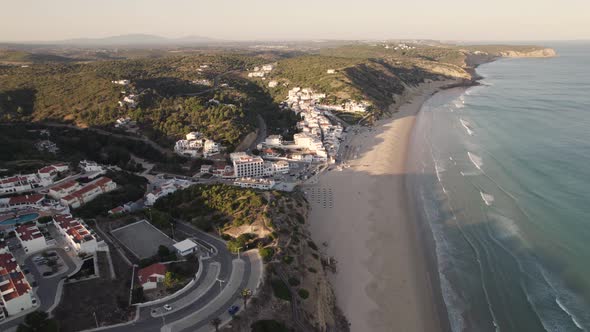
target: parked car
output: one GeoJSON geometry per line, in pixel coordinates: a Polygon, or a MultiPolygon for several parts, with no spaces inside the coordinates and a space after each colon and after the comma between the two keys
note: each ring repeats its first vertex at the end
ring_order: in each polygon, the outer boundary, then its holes
{"type": "Polygon", "coordinates": [[[166,304],[162,307],[167,311],[171,311],[172,310],[172,306],[168,304],[166,304]]]}
{"type": "Polygon", "coordinates": [[[68,252],[71,250],[69,246],[65,246],[64,249],[67,253],[68,252]]]}
{"type": "Polygon", "coordinates": [[[45,276],[49,276],[53,274],[54,273],[50,271],[46,271],[45,273],[44,271],[42,275],[45,276]]]}
{"type": "Polygon", "coordinates": [[[239,310],[239,306],[235,305],[233,305],[228,309],[228,313],[232,316],[234,316],[239,310]]]}

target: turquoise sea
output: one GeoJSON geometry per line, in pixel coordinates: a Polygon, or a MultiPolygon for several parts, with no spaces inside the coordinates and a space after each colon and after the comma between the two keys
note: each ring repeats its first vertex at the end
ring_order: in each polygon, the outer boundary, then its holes
{"type": "Polygon", "coordinates": [[[442,292],[453,331],[590,331],[590,44],[565,44],[549,45],[557,50],[559,57],[536,59],[504,59],[480,66],[477,71],[484,77],[480,86],[447,90],[437,94],[424,105],[417,121],[410,161],[415,171],[409,179],[422,219],[433,233],[442,292]]]}

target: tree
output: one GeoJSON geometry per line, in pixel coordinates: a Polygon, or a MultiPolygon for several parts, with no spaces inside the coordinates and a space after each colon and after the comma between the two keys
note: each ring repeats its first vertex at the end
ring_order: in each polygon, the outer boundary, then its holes
{"type": "Polygon", "coordinates": [[[240,294],[242,298],[245,311],[247,308],[247,301],[252,297],[252,293],[251,289],[247,288],[243,288],[245,289],[242,289],[241,294],[240,294]]]}
{"type": "Polygon", "coordinates": [[[160,245],[158,248],[158,254],[162,259],[162,257],[166,257],[170,255],[170,251],[169,248],[163,245],[160,245]]]}
{"type": "Polygon", "coordinates": [[[177,281],[173,272],[166,272],[164,280],[164,286],[167,288],[171,288],[175,285],[177,281]]]}
{"type": "Polygon", "coordinates": [[[19,324],[16,332],[55,332],[59,331],[59,326],[56,320],[50,319],[46,312],[39,311],[35,311],[26,315],[23,323],[19,324]]]}
{"type": "Polygon", "coordinates": [[[216,332],[220,331],[219,330],[219,326],[221,323],[221,319],[218,317],[214,317],[210,322],[210,324],[214,327],[216,332]]]}

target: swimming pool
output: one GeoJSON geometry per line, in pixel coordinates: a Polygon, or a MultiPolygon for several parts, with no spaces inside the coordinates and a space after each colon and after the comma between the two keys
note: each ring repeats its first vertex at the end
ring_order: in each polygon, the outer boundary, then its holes
{"type": "Polygon", "coordinates": [[[12,225],[17,224],[24,223],[35,220],[39,217],[39,213],[27,213],[29,214],[24,214],[20,216],[2,221],[1,220],[0,225],[12,225]]]}

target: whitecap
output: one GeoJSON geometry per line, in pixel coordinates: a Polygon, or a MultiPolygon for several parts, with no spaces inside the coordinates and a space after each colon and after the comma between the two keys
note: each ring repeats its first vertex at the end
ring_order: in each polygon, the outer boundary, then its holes
{"type": "Polygon", "coordinates": [[[468,156],[470,160],[474,165],[477,169],[481,170],[483,165],[483,163],[482,158],[475,154],[470,152],[468,152],[468,156]]]}
{"type": "Polygon", "coordinates": [[[481,190],[480,194],[482,198],[486,205],[491,206],[494,201],[494,196],[490,194],[485,193],[482,191],[481,190]]]}

